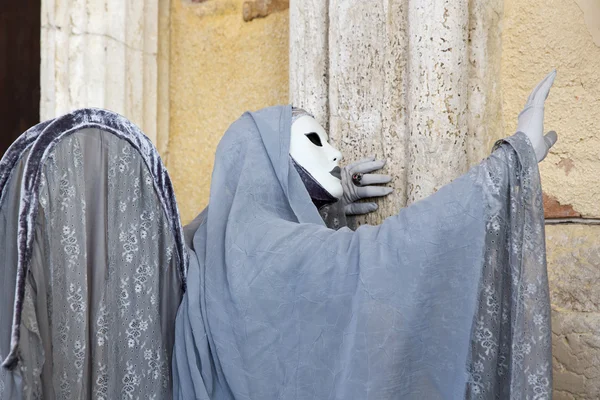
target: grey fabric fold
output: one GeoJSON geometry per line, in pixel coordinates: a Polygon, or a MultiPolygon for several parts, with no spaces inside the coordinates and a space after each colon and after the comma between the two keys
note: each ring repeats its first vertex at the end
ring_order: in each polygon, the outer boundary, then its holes
{"type": "Polygon", "coordinates": [[[541,189],[535,156],[526,137],[521,132],[500,143],[489,158],[433,195],[406,208],[377,226],[361,226],[354,232],[347,228],[327,229],[288,157],[292,107],[282,106],[245,114],[227,130],[217,149],[208,208],[185,233],[191,246],[186,292],[178,312],[173,364],[175,399],[399,399],[515,398],[542,399],[551,397],[551,356],[549,299],[546,272],[541,189]]]}

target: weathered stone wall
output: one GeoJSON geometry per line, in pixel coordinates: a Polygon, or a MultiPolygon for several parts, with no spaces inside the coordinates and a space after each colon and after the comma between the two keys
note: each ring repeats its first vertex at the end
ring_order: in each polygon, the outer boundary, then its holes
{"type": "Polygon", "coordinates": [[[558,400],[587,399],[598,399],[600,395],[600,297],[599,293],[600,283],[600,226],[575,225],[547,225],[548,268],[551,291],[554,371],[554,398],[558,400]]]}

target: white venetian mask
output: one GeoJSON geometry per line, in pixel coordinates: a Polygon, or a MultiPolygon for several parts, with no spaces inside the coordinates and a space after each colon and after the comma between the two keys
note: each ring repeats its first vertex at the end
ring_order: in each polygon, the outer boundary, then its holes
{"type": "Polygon", "coordinates": [[[306,170],[318,184],[332,196],[338,199],[342,197],[343,193],[340,176],[340,172],[339,163],[342,158],[342,154],[328,143],[328,137],[323,127],[311,116],[305,114],[294,120],[291,129],[290,155],[296,163],[306,170]]]}

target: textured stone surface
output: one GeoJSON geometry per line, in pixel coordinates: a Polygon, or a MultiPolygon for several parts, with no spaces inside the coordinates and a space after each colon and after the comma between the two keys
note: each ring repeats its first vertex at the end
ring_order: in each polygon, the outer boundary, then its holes
{"type": "Polygon", "coordinates": [[[95,0],[43,0],[42,5],[41,47],[42,51],[40,119],[45,120],[82,107],[99,107],[118,112],[134,122],[156,143],[157,134],[158,38],[159,0],[137,1],[95,0]]]}
{"type": "Polygon", "coordinates": [[[408,202],[414,202],[435,192],[442,186],[467,170],[467,105],[468,101],[467,90],[469,69],[468,58],[468,32],[469,16],[468,1],[409,1],[409,44],[407,109],[409,141],[407,159],[408,174],[407,178],[408,202]]]}
{"type": "Polygon", "coordinates": [[[209,0],[200,4],[173,0],[171,4],[171,35],[169,151],[168,169],[174,183],[178,203],[184,223],[189,222],[204,208],[208,201],[213,164],[216,147],[227,127],[247,110],[255,110],[272,105],[288,103],[288,11],[277,12],[245,23],[242,18],[242,0],[209,0]]]}
{"type": "Polygon", "coordinates": [[[503,136],[502,99],[498,94],[501,90],[501,83],[499,79],[501,66],[502,36],[503,0],[480,0],[469,2],[469,31],[468,35],[469,67],[467,135],[467,152],[469,164],[473,165],[488,156],[495,142],[503,136]]]}
{"type": "Polygon", "coordinates": [[[328,73],[329,69],[328,38],[328,11],[327,2],[320,0],[306,0],[302,1],[292,0],[290,4],[289,16],[290,20],[289,73],[289,96],[291,104],[305,109],[314,115],[318,122],[327,129],[329,125],[329,101],[328,97],[329,81],[328,73]]]}
{"type": "Polygon", "coordinates": [[[553,310],[552,317],[553,345],[553,356],[554,400],[572,400],[597,399],[600,394],[600,313],[581,313],[553,310]]]}
{"type": "Polygon", "coordinates": [[[388,161],[385,171],[393,177],[394,193],[380,201],[380,211],[367,216],[366,222],[379,223],[382,217],[396,213],[401,205],[406,204],[407,138],[406,122],[407,46],[407,8],[403,1],[380,1],[358,2],[350,0],[331,0],[329,11],[329,129],[331,139],[343,153],[347,163],[372,155],[388,161]]]}
{"type": "Polygon", "coordinates": [[[547,225],[546,230],[547,254],[549,279],[551,290],[551,300],[554,306],[567,310],[585,312],[600,312],[600,226],[590,226],[570,224],[561,224],[557,225],[547,225]]]}
{"type": "Polygon", "coordinates": [[[567,224],[546,225],[548,272],[553,311],[552,316],[555,399],[597,399],[600,392],[600,240],[600,226],[567,224]]]}
{"type": "Polygon", "coordinates": [[[503,43],[501,80],[506,135],[513,133],[517,123],[517,117],[530,91],[554,67],[559,73],[546,103],[545,129],[558,132],[558,141],[546,159],[540,165],[545,192],[562,204],[571,206],[585,217],[600,217],[600,186],[597,181],[600,174],[600,137],[599,133],[600,111],[600,47],[595,44],[586,23],[586,16],[575,0],[505,0],[502,39],[503,43]]]}

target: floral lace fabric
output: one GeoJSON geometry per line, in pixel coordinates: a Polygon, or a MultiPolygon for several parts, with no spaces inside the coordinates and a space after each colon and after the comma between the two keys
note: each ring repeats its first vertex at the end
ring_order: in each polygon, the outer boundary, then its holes
{"type": "Polygon", "coordinates": [[[498,143],[487,164],[488,171],[483,180],[486,208],[486,245],[479,291],[478,307],[472,335],[467,398],[478,399],[513,399],[535,400],[550,399],[552,395],[552,370],[549,292],[546,265],[544,215],[538,167],[529,141],[522,132],[498,143]]]}
{"type": "Polygon", "coordinates": [[[65,399],[166,399],[171,397],[170,356],[173,340],[174,321],[182,290],[177,251],[173,234],[156,192],[152,175],[141,156],[127,141],[96,128],[86,128],[64,138],[51,150],[42,168],[39,192],[39,206],[21,316],[19,363],[24,399],[65,399]]]}

